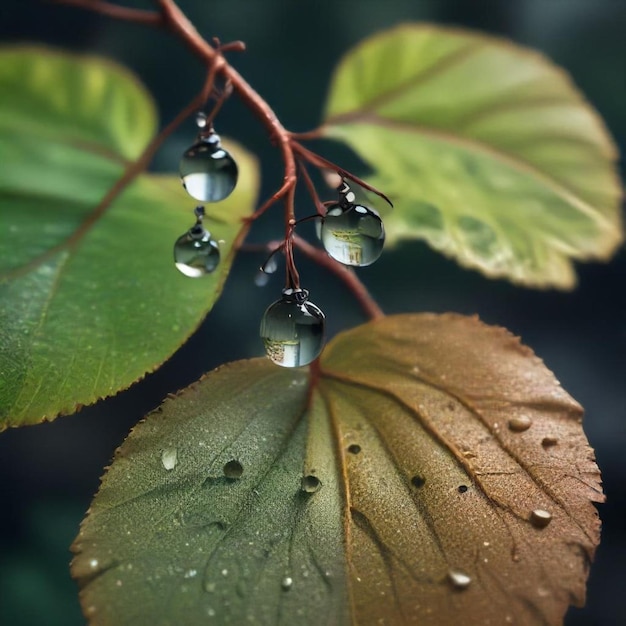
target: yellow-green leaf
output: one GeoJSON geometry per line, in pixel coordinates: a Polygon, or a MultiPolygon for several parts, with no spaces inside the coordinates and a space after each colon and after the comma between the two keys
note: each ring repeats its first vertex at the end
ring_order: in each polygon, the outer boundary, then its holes
{"type": "Polygon", "coordinates": [[[575,284],[574,260],[608,259],[622,240],[621,189],[615,169],[616,149],[602,122],[565,73],[541,55],[505,41],[468,32],[425,25],[402,25],[364,41],[346,55],[334,73],[321,133],[349,144],[375,172],[370,181],[392,197],[397,209],[385,221],[390,245],[406,239],[422,239],[463,265],[527,286],[569,288],[575,284]]]}
{"type": "Polygon", "coordinates": [[[215,239],[220,240],[221,262],[215,274],[196,280],[184,277],[173,267],[173,241],[193,225],[193,200],[185,193],[177,176],[144,174],[127,187],[93,224],[98,204],[132,161],[138,157],[157,130],[154,103],[144,89],[129,72],[103,59],[76,56],[43,48],[19,47],[0,50],[0,327],[0,428],[50,419],[123,389],[162,363],[189,337],[218,297],[231,265],[236,240],[245,234],[242,218],[251,213],[256,198],[257,164],[240,146],[231,146],[241,168],[237,191],[224,203],[208,206],[205,223],[215,239]]]}
{"type": "Polygon", "coordinates": [[[592,501],[602,500],[598,470],[580,425],[581,409],[534,354],[505,331],[463,316],[422,314],[387,317],[342,334],[329,344],[318,370],[284,370],[260,359],[234,363],[216,370],[147,417],[119,449],[75,541],[72,573],[80,582],[82,606],[92,625],[244,624],[281,625],[472,624],[559,624],[569,603],[582,604],[588,567],[598,540],[599,522],[592,501]]]}

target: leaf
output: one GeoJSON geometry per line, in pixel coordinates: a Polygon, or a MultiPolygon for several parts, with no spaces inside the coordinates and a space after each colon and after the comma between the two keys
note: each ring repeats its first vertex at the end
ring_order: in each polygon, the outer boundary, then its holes
{"type": "Polygon", "coordinates": [[[42,48],[19,47],[0,50],[0,217],[0,428],[50,419],[123,389],[165,361],[192,333],[218,297],[234,256],[233,244],[246,233],[241,220],[253,209],[257,184],[257,164],[240,146],[232,146],[242,170],[237,191],[225,202],[207,207],[206,225],[221,245],[221,263],[214,275],[197,280],[186,278],[175,269],[172,257],[173,241],[193,225],[192,203],[175,175],[141,174],[92,225],[99,202],[122,175],[128,163],[137,158],[157,130],[153,101],[129,72],[103,59],[76,56],[42,48]]]}
{"type": "Polygon", "coordinates": [[[411,624],[559,624],[569,603],[582,604],[588,567],[598,541],[599,523],[592,501],[602,501],[598,470],[580,425],[581,410],[535,355],[507,332],[463,316],[422,314],[387,317],[339,335],[326,349],[319,372],[280,369],[265,360],[242,361],[219,368],[165,404],[136,427],[118,451],[76,539],[72,574],[80,582],[82,607],[92,624],[204,624],[210,616],[216,624],[411,624]]]}
{"type": "Polygon", "coordinates": [[[390,195],[397,209],[385,220],[390,245],[406,239],[424,239],[434,248],[491,277],[505,277],[521,286],[571,288],[576,282],[572,260],[609,259],[622,240],[620,184],[615,169],[616,149],[600,118],[571,83],[565,72],[537,53],[496,38],[428,25],[405,24],[364,41],[346,55],[334,73],[321,134],[348,143],[376,173],[370,182],[390,195]]]}

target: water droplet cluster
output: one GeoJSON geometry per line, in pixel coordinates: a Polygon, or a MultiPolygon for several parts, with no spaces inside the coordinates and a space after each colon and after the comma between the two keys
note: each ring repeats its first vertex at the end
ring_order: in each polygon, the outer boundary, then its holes
{"type": "MultiPolygon", "coordinates": [[[[237,183],[238,175],[238,167],[230,153],[222,147],[219,135],[214,132],[212,126],[203,112],[199,112],[196,117],[196,123],[201,132],[192,146],[184,152],[179,166],[182,185],[192,198],[204,202],[220,202],[232,193],[237,183]]],[[[220,259],[219,246],[202,224],[205,209],[200,206],[195,209],[196,224],[176,240],[174,247],[175,266],[186,276],[196,278],[212,273],[218,266],[220,259]]]]}

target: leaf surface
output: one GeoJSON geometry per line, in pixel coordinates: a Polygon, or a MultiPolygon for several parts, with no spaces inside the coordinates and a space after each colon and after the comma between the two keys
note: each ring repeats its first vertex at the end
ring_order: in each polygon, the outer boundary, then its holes
{"type": "Polygon", "coordinates": [[[615,168],[616,150],[599,116],[584,99],[564,72],[539,54],[501,40],[471,33],[427,25],[407,24],[369,38],[347,54],[334,72],[321,133],[349,144],[375,173],[370,181],[391,197],[397,209],[385,219],[389,245],[408,239],[421,239],[465,266],[527,286],[569,288],[575,284],[574,260],[609,259],[622,240],[621,189],[615,168]]]}
{"type": "Polygon", "coordinates": [[[122,175],[128,164],[139,156],[158,128],[153,103],[141,85],[126,70],[102,59],[75,56],[42,48],[17,47],[0,51],[0,222],[0,428],[50,419],[123,389],[162,363],[189,337],[217,299],[232,262],[234,242],[245,234],[241,219],[252,211],[256,193],[256,163],[241,147],[233,146],[241,171],[238,189],[226,202],[208,206],[205,223],[215,239],[221,241],[221,263],[216,273],[198,280],[186,278],[175,269],[172,256],[174,240],[192,226],[194,201],[184,191],[177,176],[149,174],[139,176],[92,225],[98,203],[122,175]]]}
{"type": "Polygon", "coordinates": [[[419,314],[384,318],[339,335],[325,350],[319,373],[279,369],[266,360],[239,361],[214,371],[141,422],[118,451],[75,541],[72,574],[80,582],[82,605],[92,624],[205,624],[210,617],[218,624],[417,624],[559,624],[569,603],[582,604],[588,567],[598,540],[599,522],[592,501],[602,500],[598,470],[580,424],[581,410],[535,355],[507,332],[462,316],[419,314]]]}

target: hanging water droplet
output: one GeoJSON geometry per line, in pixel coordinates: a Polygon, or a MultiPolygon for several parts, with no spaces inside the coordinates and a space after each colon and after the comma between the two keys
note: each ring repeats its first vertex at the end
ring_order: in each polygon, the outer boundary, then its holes
{"type": "Polygon", "coordinates": [[[236,163],[230,154],[221,145],[218,134],[213,133],[201,139],[185,152],[180,163],[180,175],[185,189],[192,197],[202,201],[213,202],[218,202],[229,196],[235,188],[238,177],[238,169],[236,163]]]}
{"type": "Polygon", "coordinates": [[[329,256],[346,265],[363,267],[371,264],[379,258],[383,249],[385,238],[385,233],[382,221],[376,212],[361,205],[343,205],[338,203],[329,207],[326,215],[322,220],[320,232],[321,241],[329,256]]]}
{"type": "Polygon", "coordinates": [[[203,111],[199,111],[196,115],[195,120],[197,127],[202,129],[206,127],[207,123],[207,116],[203,111]]]}
{"type": "Polygon", "coordinates": [[[552,514],[546,510],[540,509],[536,509],[531,512],[530,520],[533,525],[538,528],[545,528],[551,522],[552,518],[552,514]]]}
{"type": "Polygon", "coordinates": [[[281,299],[270,305],[264,314],[261,322],[260,335],[263,340],[267,356],[276,364],[285,367],[297,367],[309,364],[320,354],[324,344],[325,317],[322,311],[315,305],[308,301],[308,291],[301,289],[285,289],[281,299]]]}
{"type": "Polygon", "coordinates": [[[461,590],[465,589],[469,586],[471,582],[471,578],[466,574],[458,570],[450,570],[447,575],[450,583],[457,589],[461,590]]]}
{"type": "Polygon", "coordinates": [[[522,432],[530,428],[532,424],[531,418],[525,415],[521,415],[510,419],[508,423],[508,426],[511,431],[518,432],[522,432]]]}
{"type": "Polygon", "coordinates": [[[172,470],[176,467],[177,463],[177,449],[173,448],[169,448],[162,451],[161,460],[163,466],[167,471],[172,470]]]}
{"type": "Polygon", "coordinates": [[[243,467],[239,461],[235,460],[229,460],[223,467],[223,472],[225,477],[232,479],[238,479],[242,476],[243,472],[243,467]]]}
{"type": "Polygon", "coordinates": [[[286,576],[281,582],[281,586],[284,591],[288,591],[292,588],[293,584],[293,579],[290,577],[286,576]]]}
{"type": "Polygon", "coordinates": [[[301,482],[301,488],[303,492],[310,493],[314,493],[318,491],[321,486],[321,481],[315,476],[311,475],[307,475],[302,477],[301,482]]]}
{"type": "Polygon", "coordinates": [[[203,276],[212,272],[217,268],[220,260],[220,253],[218,245],[211,237],[210,233],[204,229],[200,222],[177,240],[174,247],[174,256],[176,268],[186,276],[195,278],[203,276]]]}

